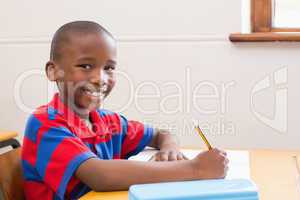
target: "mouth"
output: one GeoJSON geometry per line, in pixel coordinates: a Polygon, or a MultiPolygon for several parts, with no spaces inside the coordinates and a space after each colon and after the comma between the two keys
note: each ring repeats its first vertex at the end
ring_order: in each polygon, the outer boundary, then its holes
{"type": "Polygon", "coordinates": [[[86,87],[84,87],[81,89],[83,93],[93,98],[102,99],[104,99],[105,95],[106,87],[103,87],[99,89],[94,89],[86,87]]]}

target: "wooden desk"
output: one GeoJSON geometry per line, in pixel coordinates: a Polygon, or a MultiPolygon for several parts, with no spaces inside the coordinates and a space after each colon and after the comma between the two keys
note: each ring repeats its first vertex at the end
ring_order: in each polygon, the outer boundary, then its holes
{"type": "MultiPolygon", "coordinates": [[[[250,155],[250,160],[251,176],[252,180],[256,183],[259,189],[260,200],[300,200],[300,189],[299,182],[297,182],[297,173],[296,166],[294,161],[293,156],[296,155],[300,158],[300,151],[281,151],[259,150],[249,151],[250,155]]],[[[129,198],[126,190],[122,192],[108,192],[104,193],[100,192],[91,192],[83,196],[80,200],[125,200],[129,198]]]]}
{"type": "Polygon", "coordinates": [[[258,186],[261,200],[300,200],[300,189],[299,182],[297,182],[297,172],[295,163],[293,157],[295,155],[300,156],[300,151],[251,151],[250,154],[251,177],[255,182],[258,186]]]}
{"type": "Polygon", "coordinates": [[[4,141],[15,137],[18,135],[17,132],[9,131],[4,131],[0,130],[0,141],[4,141]]]}

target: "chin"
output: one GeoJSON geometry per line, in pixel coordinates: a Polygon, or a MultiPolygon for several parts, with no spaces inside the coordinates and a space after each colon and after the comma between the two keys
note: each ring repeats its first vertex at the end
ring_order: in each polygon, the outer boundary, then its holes
{"type": "Polygon", "coordinates": [[[100,107],[100,103],[86,102],[82,102],[80,103],[78,102],[75,107],[75,112],[82,116],[86,116],[89,115],[90,112],[100,107]]]}
{"type": "Polygon", "coordinates": [[[86,109],[90,112],[94,110],[99,108],[100,107],[100,103],[98,106],[98,104],[96,105],[90,106],[86,109]]]}

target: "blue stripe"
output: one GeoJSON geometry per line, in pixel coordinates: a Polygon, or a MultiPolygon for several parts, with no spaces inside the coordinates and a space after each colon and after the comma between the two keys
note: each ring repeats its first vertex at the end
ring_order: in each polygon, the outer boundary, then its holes
{"type": "Polygon", "coordinates": [[[48,119],[53,120],[55,120],[56,114],[57,116],[58,111],[54,109],[54,108],[49,106],[48,109],[48,119]]]}
{"type": "Polygon", "coordinates": [[[90,191],[92,190],[88,187],[88,186],[81,182],[79,184],[75,186],[73,190],[71,191],[69,197],[70,195],[70,199],[78,199],[90,191]]]}
{"type": "Polygon", "coordinates": [[[113,112],[108,110],[103,109],[99,109],[97,110],[100,116],[103,117],[108,115],[112,115],[116,113],[113,112]]]}
{"type": "Polygon", "coordinates": [[[97,155],[98,158],[103,159],[103,153],[101,148],[99,147],[101,146],[95,145],[95,148],[97,155]]]}
{"type": "Polygon", "coordinates": [[[35,168],[25,160],[22,160],[21,162],[22,166],[23,174],[25,180],[31,180],[38,181],[42,181],[42,180],[38,174],[35,168]]]}
{"type": "Polygon", "coordinates": [[[113,155],[120,155],[121,153],[122,142],[122,138],[120,134],[115,134],[114,136],[113,134],[111,141],[113,145],[113,155]]]}
{"type": "Polygon", "coordinates": [[[52,127],[46,132],[44,134],[38,147],[37,158],[37,163],[36,167],[40,175],[40,176],[44,178],[47,166],[53,153],[57,147],[65,138],[70,138],[75,136],[67,129],[63,127],[52,127]]]}
{"type": "Polygon", "coordinates": [[[90,143],[86,142],[84,142],[85,145],[92,151],[93,151],[94,145],[90,143]]]}
{"type": "Polygon", "coordinates": [[[63,200],[63,198],[61,198],[55,193],[53,193],[53,198],[51,199],[56,200],[63,200]]]}
{"type": "Polygon", "coordinates": [[[30,115],[29,119],[28,119],[25,131],[25,137],[26,137],[35,143],[36,143],[37,133],[40,127],[41,127],[41,123],[34,115],[30,115]]]}
{"type": "Polygon", "coordinates": [[[112,159],[112,144],[110,140],[109,142],[105,143],[106,142],[102,142],[100,143],[95,145],[98,157],[102,159],[112,159]],[[107,146],[108,144],[109,146],[109,147],[107,146]]]}
{"type": "Polygon", "coordinates": [[[153,128],[146,125],[144,125],[144,134],[137,147],[134,151],[131,152],[126,155],[126,159],[127,159],[132,156],[137,154],[143,150],[151,141],[153,136],[154,129],[153,128]]]}
{"type": "Polygon", "coordinates": [[[114,144],[113,144],[112,140],[107,141],[106,143],[102,143],[106,145],[105,146],[109,154],[108,156],[110,156],[106,158],[109,159],[113,159],[113,148],[114,144]]]}
{"type": "Polygon", "coordinates": [[[67,168],[65,171],[61,181],[59,187],[57,191],[58,196],[62,199],[63,199],[65,194],[67,185],[69,182],[69,181],[73,175],[75,171],[76,171],[80,164],[90,158],[97,157],[96,155],[89,151],[87,152],[85,152],[78,155],[69,163],[67,168]]]}
{"type": "Polygon", "coordinates": [[[126,118],[120,115],[118,115],[120,120],[120,133],[116,134],[113,134],[112,138],[113,148],[113,155],[121,155],[122,147],[123,141],[124,143],[124,138],[126,137],[128,126],[127,127],[128,122],[126,118]]]}
{"type": "Polygon", "coordinates": [[[122,143],[123,145],[124,139],[126,137],[128,130],[128,122],[126,118],[122,116],[120,116],[121,131],[122,143]]]}

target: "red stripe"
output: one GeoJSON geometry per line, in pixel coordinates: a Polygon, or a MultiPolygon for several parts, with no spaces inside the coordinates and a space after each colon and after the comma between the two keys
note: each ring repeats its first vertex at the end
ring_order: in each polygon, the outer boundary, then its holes
{"type": "Polygon", "coordinates": [[[119,134],[121,131],[121,129],[120,116],[116,114],[112,115],[110,115],[109,127],[111,131],[112,134],[119,134]]]}
{"type": "Polygon", "coordinates": [[[128,131],[127,131],[125,139],[122,145],[122,151],[121,149],[122,155],[121,153],[122,158],[125,158],[126,155],[131,152],[135,150],[140,142],[144,134],[144,125],[140,123],[132,121],[129,121],[128,124],[128,131]]]}
{"type": "Polygon", "coordinates": [[[120,154],[115,154],[114,156],[113,154],[113,159],[121,159],[121,158],[120,154]]]}
{"type": "Polygon", "coordinates": [[[33,141],[29,139],[25,136],[23,140],[22,157],[25,160],[31,165],[34,167],[36,163],[36,156],[37,150],[37,146],[33,141]]]}
{"type": "Polygon", "coordinates": [[[68,166],[69,163],[79,154],[87,151],[88,150],[86,146],[81,144],[78,140],[74,138],[74,139],[67,138],[62,141],[57,147],[51,156],[50,160],[47,166],[45,175],[44,180],[52,186],[55,191],[57,191],[65,171],[68,166]]]}
{"type": "Polygon", "coordinates": [[[67,186],[66,193],[67,196],[72,192],[76,185],[77,185],[81,182],[80,181],[76,176],[73,176],[70,180],[67,186]]]}
{"type": "MultiPolygon", "coordinates": [[[[39,128],[36,134],[37,134],[37,139],[36,143],[35,143],[30,140],[25,136],[23,141],[22,156],[23,158],[33,166],[37,165],[36,164],[37,156],[37,148],[39,143],[41,139],[43,134],[48,131],[49,128],[45,127],[46,126],[41,126],[41,128],[39,128]]],[[[48,120],[46,120],[48,116],[47,115],[43,109],[45,108],[43,107],[39,108],[34,114],[34,115],[42,124],[47,121],[48,120]]]]}
{"type": "Polygon", "coordinates": [[[106,115],[103,117],[101,117],[100,123],[103,124],[104,124],[109,128],[110,132],[110,133],[115,134],[120,134],[121,130],[120,116],[118,114],[114,113],[115,114],[106,115]]]}
{"type": "Polygon", "coordinates": [[[40,115],[42,114],[36,115],[37,114],[33,115],[42,123],[42,125],[39,129],[37,133],[37,137],[36,144],[38,146],[42,138],[42,137],[51,127],[48,122],[49,122],[48,118],[48,114],[46,114],[40,115]],[[45,126],[46,125],[48,126],[45,126]]]}
{"type": "Polygon", "coordinates": [[[54,194],[52,190],[46,185],[43,183],[36,182],[32,181],[25,181],[24,184],[24,191],[26,199],[31,200],[38,199],[49,200],[53,200],[53,196],[54,194]]]}

